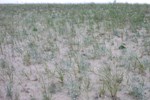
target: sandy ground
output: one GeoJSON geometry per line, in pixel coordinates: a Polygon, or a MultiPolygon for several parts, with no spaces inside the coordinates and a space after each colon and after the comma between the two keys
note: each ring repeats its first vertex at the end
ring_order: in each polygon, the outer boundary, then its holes
{"type": "MultiPolygon", "coordinates": [[[[13,22],[13,29],[16,29],[16,35],[11,35],[6,30],[3,43],[1,44],[0,61],[0,100],[149,100],[150,98],[150,51],[150,47],[144,45],[145,41],[150,39],[149,34],[145,29],[141,28],[135,33],[130,30],[128,26],[123,29],[117,29],[114,31],[106,31],[103,23],[100,23],[99,29],[96,29],[96,25],[93,25],[93,32],[89,32],[89,26],[84,22],[79,28],[78,25],[74,25],[73,28],[69,22],[65,22],[63,32],[59,31],[53,27],[49,28],[45,19],[41,16],[33,16],[29,12],[23,16],[22,14],[14,16],[14,18],[19,20],[13,22]],[[37,19],[33,25],[28,23],[33,18],[30,19],[31,16],[37,19]],[[111,90],[114,91],[117,89],[116,97],[112,97],[111,90]],[[33,29],[29,28],[33,26],[37,27],[33,29]]],[[[7,27],[1,27],[1,33],[7,27]]],[[[58,28],[57,23],[54,23],[54,27],[58,28]]],[[[60,20],[57,18],[56,22],[60,20]]],[[[41,14],[35,13],[39,15],[41,14]]]]}

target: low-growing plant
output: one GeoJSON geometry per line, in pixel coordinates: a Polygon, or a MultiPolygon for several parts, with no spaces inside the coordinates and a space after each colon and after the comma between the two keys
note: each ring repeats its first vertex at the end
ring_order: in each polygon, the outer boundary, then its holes
{"type": "Polygon", "coordinates": [[[23,69],[21,74],[25,77],[28,79],[26,80],[30,80],[30,74],[26,72],[25,73],[25,69],[24,71],[23,69]]]}
{"type": "Polygon", "coordinates": [[[142,59],[141,63],[145,66],[145,70],[146,68],[150,73],[150,65],[149,67],[150,63],[149,58],[145,58],[143,59],[142,59]]]}
{"type": "Polygon", "coordinates": [[[89,64],[84,57],[77,54],[76,53],[76,57],[74,57],[75,63],[77,68],[76,69],[79,74],[86,74],[88,72],[89,68],[89,64]]]}
{"type": "Polygon", "coordinates": [[[105,56],[107,51],[107,49],[105,45],[106,44],[99,43],[95,43],[93,46],[93,50],[92,54],[93,52],[93,57],[91,58],[98,59],[102,57],[100,56],[105,56]]]}
{"type": "Polygon", "coordinates": [[[94,38],[93,37],[88,35],[88,37],[87,35],[84,39],[84,43],[85,47],[92,45],[94,42],[94,38]]]}
{"type": "Polygon", "coordinates": [[[27,66],[29,66],[31,63],[31,57],[29,53],[30,52],[26,52],[23,57],[23,64],[27,66]]]}
{"type": "Polygon", "coordinates": [[[52,99],[52,95],[51,90],[50,92],[48,87],[47,89],[47,84],[45,82],[43,78],[43,75],[41,78],[42,92],[42,96],[43,96],[42,100],[51,100],[52,99]]]}
{"type": "Polygon", "coordinates": [[[36,100],[36,98],[32,97],[31,100],[36,100]]]}
{"type": "Polygon", "coordinates": [[[34,26],[33,31],[37,32],[35,31],[37,31],[39,30],[35,27],[34,26]]]}
{"type": "Polygon", "coordinates": [[[91,86],[91,82],[89,77],[87,76],[85,76],[82,81],[83,89],[84,90],[88,92],[91,86]]]}
{"type": "Polygon", "coordinates": [[[102,87],[99,88],[99,97],[100,97],[104,96],[106,91],[105,88],[104,84],[103,83],[102,87]]]}
{"type": "Polygon", "coordinates": [[[10,99],[11,100],[13,100],[13,88],[12,83],[9,83],[7,86],[6,91],[7,95],[6,93],[6,97],[10,99]]]}
{"type": "Polygon", "coordinates": [[[136,98],[136,100],[147,100],[144,94],[144,89],[145,91],[144,87],[145,88],[144,84],[144,80],[143,79],[138,77],[139,76],[133,76],[129,81],[129,85],[130,89],[129,90],[129,95],[130,95],[136,98]]]}
{"type": "Polygon", "coordinates": [[[48,88],[48,92],[52,94],[55,94],[56,92],[56,88],[57,88],[56,84],[52,82],[48,88]]]}
{"type": "Polygon", "coordinates": [[[14,76],[12,68],[12,66],[9,68],[8,68],[6,73],[8,74],[6,74],[8,78],[8,83],[6,89],[6,97],[10,99],[11,100],[13,100],[13,95],[14,95],[13,91],[14,81],[14,77],[13,79],[14,76]]]}
{"type": "Polygon", "coordinates": [[[6,34],[2,33],[0,35],[0,49],[2,54],[3,54],[3,50],[2,45],[4,41],[5,37],[4,39],[5,35],[6,34]]]}
{"type": "Polygon", "coordinates": [[[119,74],[117,73],[113,74],[111,71],[111,68],[109,67],[105,67],[107,68],[104,68],[102,77],[102,81],[103,83],[105,88],[110,92],[112,99],[112,100],[116,100],[117,98],[117,93],[120,87],[120,85],[122,82],[123,78],[123,74],[119,74]]]}
{"type": "Polygon", "coordinates": [[[45,62],[44,66],[45,68],[44,67],[45,71],[45,75],[49,78],[47,79],[51,79],[54,75],[55,77],[55,70],[53,71],[50,69],[49,69],[47,64],[45,62]]]}
{"type": "Polygon", "coordinates": [[[51,96],[44,92],[43,93],[43,99],[41,100],[51,100],[51,96]]]}
{"type": "Polygon", "coordinates": [[[145,73],[145,70],[146,68],[143,63],[141,58],[136,55],[138,54],[134,53],[136,52],[130,51],[127,50],[126,54],[128,54],[124,56],[122,60],[122,61],[124,65],[125,66],[126,66],[129,71],[136,71],[136,70],[141,74],[145,73]]]}
{"type": "Polygon", "coordinates": [[[120,45],[119,48],[120,49],[126,49],[126,47],[125,43],[124,43],[120,45]]]}
{"type": "Polygon", "coordinates": [[[78,98],[81,93],[79,92],[81,92],[80,89],[80,84],[76,81],[71,80],[73,81],[69,82],[68,87],[67,87],[69,92],[68,93],[72,99],[73,100],[78,100],[78,98]]]}
{"type": "Polygon", "coordinates": [[[58,45],[57,44],[54,40],[50,39],[48,39],[48,48],[51,52],[51,58],[54,58],[55,56],[59,51],[58,45]]]}
{"type": "Polygon", "coordinates": [[[137,56],[136,59],[138,61],[139,65],[137,66],[139,71],[139,73],[144,73],[145,71],[144,63],[143,65],[142,63],[137,56]]]}
{"type": "Polygon", "coordinates": [[[0,67],[3,69],[7,68],[5,69],[9,68],[9,66],[8,62],[4,59],[0,59],[0,67]]]}
{"type": "Polygon", "coordinates": [[[141,87],[136,86],[132,87],[132,89],[129,94],[135,97],[136,99],[137,100],[143,100],[143,88],[141,87]]]}
{"type": "Polygon", "coordinates": [[[149,36],[146,37],[145,35],[144,40],[144,50],[149,56],[150,54],[150,41],[149,36]]]}
{"type": "Polygon", "coordinates": [[[14,100],[20,100],[20,95],[17,90],[14,95],[14,100]]]}
{"type": "Polygon", "coordinates": [[[59,81],[62,85],[63,87],[64,83],[65,74],[65,70],[56,64],[56,70],[55,71],[57,76],[55,77],[59,79],[59,81]]]}
{"type": "Polygon", "coordinates": [[[61,70],[57,71],[59,70],[56,71],[58,75],[57,79],[58,77],[59,81],[62,85],[63,87],[64,83],[64,72],[61,70]]]}

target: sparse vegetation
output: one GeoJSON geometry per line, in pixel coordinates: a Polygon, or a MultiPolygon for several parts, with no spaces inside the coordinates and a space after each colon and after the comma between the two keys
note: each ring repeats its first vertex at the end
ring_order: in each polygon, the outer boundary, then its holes
{"type": "Polygon", "coordinates": [[[28,4],[20,5],[0,5],[0,100],[78,100],[93,100],[97,99],[110,100],[110,99],[115,100],[126,98],[132,100],[147,100],[150,96],[150,83],[149,79],[150,65],[150,34],[149,36],[150,28],[150,5],[146,4],[120,4],[116,3],[112,4],[95,4],[44,4],[26,5],[28,4]]]}

